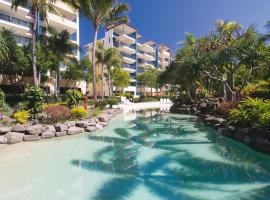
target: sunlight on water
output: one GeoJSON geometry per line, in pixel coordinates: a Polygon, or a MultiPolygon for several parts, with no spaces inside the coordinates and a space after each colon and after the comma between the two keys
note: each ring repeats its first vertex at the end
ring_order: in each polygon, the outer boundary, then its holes
{"type": "Polygon", "coordinates": [[[238,143],[227,138],[223,138],[219,133],[207,127],[195,117],[187,115],[176,115],[162,112],[158,110],[125,113],[112,121],[109,127],[95,134],[85,134],[31,143],[25,143],[9,146],[0,146],[0,200],[57,200],[61,199],[70,200],[150,200],[173,199],[186,200],[218,199],[243,200],[268,200],[270,195],[270,157],[254,151],[238,143]]]}

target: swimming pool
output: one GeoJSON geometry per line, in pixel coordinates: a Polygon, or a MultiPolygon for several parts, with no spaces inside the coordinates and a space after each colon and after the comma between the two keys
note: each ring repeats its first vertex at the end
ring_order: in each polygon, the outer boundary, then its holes
{"type": "Polygon", "coordinates": [[[7,200],[94,200],[138,200],[159,200],[163,199],[174,200],[226,199],[235,200],[241,199],[250,200],[265,200],[270,198],[270,156],[259,153],[232,140],[223,137],[214,130],[207,127],[195,117],[187,115],[177,115],[155,110],[145,111],[131,112],[121,115],[114,119],[108,127],[95,134],[85,134],[31,143],[22,143],[10,146],[0,146],[0,200],[7,200]]]}

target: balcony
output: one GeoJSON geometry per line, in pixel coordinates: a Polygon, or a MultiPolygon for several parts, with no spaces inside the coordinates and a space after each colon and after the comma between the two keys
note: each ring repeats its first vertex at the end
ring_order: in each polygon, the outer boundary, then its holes
{"type": "Polygon", "coordinates": [[[142,51],[151,53],[155,53],[155,49],[152,47],[146,44],[142,44],[138,43],[137,44],[138,49],[142,51]]]}
{"type": "Polygon", "coordinates": [[[136,65],[131,65],[124,63],[122,64],[122,68],[126,71],[130,73],[132,73],[136,72],[136,65]]]}
{"type": "Polygon", "coordinates": [[[121,42],[123,42],[130,45],[130,44],[134,44],[136,41],[137,40],[127,35],[119,35],[121,36],[116,36],[116,39],[121,42]]]}
{"type": "Polygon", "coordinates": [[[72,34],[77,31],[77,23],[60,16],[56,15],[52,13],[48,13],[48,17],[50,26],[52,26],[58,30],[59,31],[61,31],[65,29],[69,31],[70,33],[71,34],[72,34]]]}
{"type": "Polygon", "coordinates": [[[29,21],[30,17],[28,16],[29,12],[29,6],[24,6],[26,7],[19,6],[16,12],[15,9],[11,9],[11,0],[0,0],[0,10],[4,10],[6,14],[15,16],[22,19],[26,19],[27,21],[27,17],[29,21]]]}
{"type": "Polygon", "coordinates": [[[149,61],[154,61],[155,60],[154,56],[144,52],[140,51],[138,51],[137,54],[138,58],[149,61]]]}
{"type": "Polygon", "coordinates": [[[150,67],[155,68],[155,67],[152,63],[146,62],[142,62],[144,63],[138,63],[138,66],[141,67],[145,68],[150,67]]]}
{"type": "Polygon", "coordinates": [[[24,36],[24,37],[28,35],[29,37],[30,35],[31,28],[30,30],[31,24],[29,22],[25,21],[12,17],[6,15],[0,14],[0,26],[13,31],[15,35],[24,36]]]}
{"type": "Polygon", "coordinates": [[[61,11],[61,13],[65,14],[66,17],[66,13],[68,15],[75,16],[77,15],[76,12],[77,11],[65,3],[59,0],[57,0],[54,4],[55,7],[61,11]]]}
{"type": "Polygon", "coordinates": [[[118,49],[120,51],[127,54],[135,54],[136,52],[136,50],[132,48],[131,47],[126,45],[121,45],[123,46],[119,46],[118,49]]]}

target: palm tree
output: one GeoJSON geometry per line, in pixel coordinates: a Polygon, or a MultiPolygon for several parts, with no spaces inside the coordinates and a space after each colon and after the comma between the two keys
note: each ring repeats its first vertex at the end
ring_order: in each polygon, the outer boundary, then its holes
{"type": "Polygon", "coordinates": [[[81,12],[85,15],[84,16],[92,22],[92,26],[94,30],[93,46],[92,51],[93,74],[93,93],[95,100],[96,98],[96,77],[95,73],[96,63],[95,59],[96,51],[96,44],[98,32],[100,28],[100,26],[107,26],[112,24],[121,22],[125,23],[128,21],[128,17],[123,15],[125,12],[129,11],[129,5],[125,3],[120,3],[119,4],[117,0],[80,0],[79,4],[81,12]]]}
{"type": "Polygon", "coordinates": [[[52,32],[52,34],[47,40],[48,44],[48,48],[52,56],[58,64],[58,68],[57,66],[55,70],[56,72],[56,95],[59,96],[60,92],[60,69],[61,63],[62,63],[67,59],[75,55],[73,54],[75,53],[72,52],[78,48],[76,44],[72,43],[69,39],[70,38],[70,34],[66,31],[68,30],[64,30],[59,33],[55,32],[52,32]]]}
{"type": "Polygon", "coordinates": [[[9,31],[3,28],[4,29],[0,30],[0,64],[4,64],[10,61],[11,61],[11,57],[13,56],[15,52],[16,46],[17,45],[14,37],[12,33],[12,32],[9,31]]]}
{"type": "Polygon", "coordinates": [[[120,67],[122,63],[122,58],[119,52],[116,48],[112,47],[108,49],[107,49],[105,53],[105,62],[107,67],[108,77],[108,93],[110,98],[111,96],[111,72],[112,67],[120,67]]]}
{"type": "Polygon", "coordinates": [[[33,75],[33,79],[34,85],[38,85],[37,71],[36,62],[36,44],[37,28],[37,24],[39,24],[39,16],[40,16],[46,20],[46,22],[48,22],[47,18],[47,14],[48,12],[52,12],[59,13],[53,4],[55,3],[55,0],[12,0],[12,4],[11,9],[15,8],[16,11],[19,6],[26,6],[31,5],[30,13],[32,18],[33,23],[32,38],[32,61],[33,75]]]}
{"type": "Polygon", "coordinates": [[[95,54],[96,60],[96,64],[101,64],[101,77],[102,81],[101,85],[102,99],[104,99],[104,71],[105,59],[106,49],[105,49],[103,44],[99,42],[97,44],[97,51],[95,52],[96,56],[95,54]]]}

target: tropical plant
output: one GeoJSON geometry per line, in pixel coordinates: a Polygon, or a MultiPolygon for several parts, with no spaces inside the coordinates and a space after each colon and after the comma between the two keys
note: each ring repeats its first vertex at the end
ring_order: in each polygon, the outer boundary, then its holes
{"type": "Polygon", "coordinates": [[[60,68],[64,63],[66,61],[71,57],[74,55],[74,50],[76,50],[78,48],[76,44],[72,43],[69,38],[70,38],[70,35],[68,31],[66,30],[64,30],[59,33],[53,31],[51,36],[48,39],[48,48],[51,53],[51,56],[55,59],[58,64],[58,66],[56,69],[56,95],[59,96],[60,94],[60,68]]]}
{"type": "Polygon", "coordinates": [[[14,37],[12,33],[9,31],[3,28],[0,31],[0,63],[1,65],[11,61],[14,53],[15,48],[13,47],[16,47],[16,42],[14,37]]]}
{"type": "Polygon", "coordinates": [[[48,12],[59,13],[59,12],[54,5],[55,1],[56,0],[12,0],[12,8],[15,8],[16,12],[19,6],[27,6],[31,5],[30,14],[33,25],[32,34],[32,61],[33,81],[34,85],[37,86],[38,84],[37,72],[36,61],[36,44],[37,36],[39,35],[39,31],[40,27],[39,26],[41,16],[48,24],[47,16],[48,12]]]}
{"type": "Polygon", "coordinates": [[[24,110],[20,110],[22,111],[15,112],[13,118],[14,116],[14,120],[15,118],[17,122],[21,123],[25,123],[30,119],[30,115],[29,111],[24,110]]]}
{"type": "Polygon", "coordinates": [[[41,88],[37,86],[32,86],[34,87],[28,87],[25,91],[24,95],[25,97],[26,107],[29,112],[33,118],[37,118],[40,113],[44,110],[45,97],[45,93],[44,92],[41,88]]]}
{"type": "Polygon", "coordinates": [[[86,117],[87,113],[87,110],[82,107],[75,107],[71,109],[71,116],[75,118],[81,118],[86,117]]]}
{"type": "Polygon", "coordinates": [[[108,26],[114,23],[124,22],[128,22],[128,17],[124,15],[129,9],[129,8],[128,4],[124,3],[120,3],[116,0],[80,0],[78,4],[83,15],[92,22],[92,26],[94,30],[93,46],[92,51],[92,58],[91,60],[93,64],[93,95],[96,100],[96,61],[95,57],[96,53],[96,46],[97,36],[101,25],[102,26],[108,26]]]}
{"type": "Polygon", "coordinates": [[[48,105],[44,110],[44,117],[41,119],[43,123],[55,123],[60,122],[66,120],[71,116],[70,111],[66,106],[54,104],[55,105],[51,104],[53,105],[48,105]]]}
{"type": "Polygon", "coordinates": [[[129,73],[125,71],[119,67],[115,67],[113,70],[112,75],[112,80],[113,84],[116,88],[117,91],[119,87],[120,89],[121,87],[121,92],[123,92],[124,88],[128,86],[129,86],[130,82],[130,77],[129,73]]]}
{"type": "Polygon", "coordinates": [[[82,100],[83,95],[81,91],[74,89],[70,89],[66,92],[67,96],[66,101],[69,108],[71,108],[75,106],[78,106],[80,101],[81,100],[82,100]]]}

